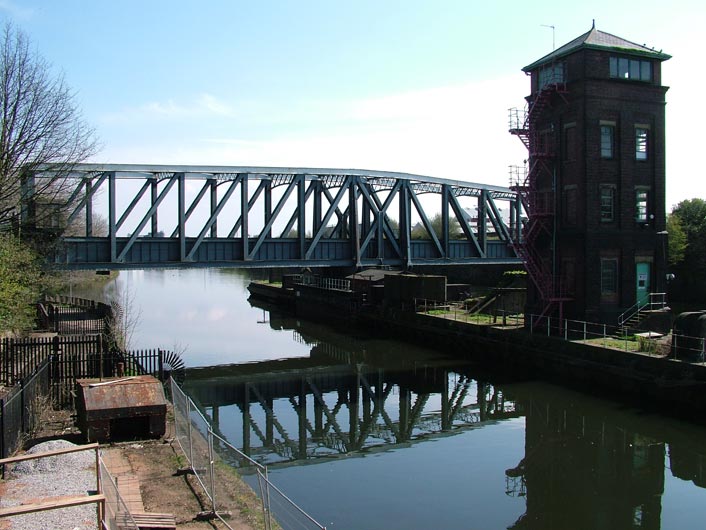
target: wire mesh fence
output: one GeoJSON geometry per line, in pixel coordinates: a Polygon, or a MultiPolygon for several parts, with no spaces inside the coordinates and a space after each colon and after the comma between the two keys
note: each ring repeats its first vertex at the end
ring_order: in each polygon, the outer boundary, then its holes
{"type": "Polygon", "coordinates": [[[133,518],[131,513],[121,496],[119,492],[117,484],[108,470],[102,458],[98,456],[98,478],[99,490],[104,494],[105,500],[101,516],[103,528],[107,530],[138,530],[138,526],[133,518]]]}
{"type": "Polygon", "coordinates": [[[193,472],[208,498],[212,515],[219,518],[228,528],[232,528],[222,514],[239,509],[228,491],[226,474],[239,472],[256,474],[261,505],[262,522],[266,530],[277,528],[284,530],[319,530],[326,529],[269,481],[267,468],[254,460],[213,431],[211,424],[194,403],[179,387],[175,380],[170,378],[170,390],[173,406],[176,438],[193,472]]]}

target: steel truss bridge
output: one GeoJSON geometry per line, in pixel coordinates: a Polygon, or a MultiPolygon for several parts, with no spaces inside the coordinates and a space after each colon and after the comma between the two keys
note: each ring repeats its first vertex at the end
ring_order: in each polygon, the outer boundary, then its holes
{"type": "MultiPolygon", "coordinates": [[[[67,218],[60,224],[68,226],[55,253],[56,266],[70,269],[208,266],[265,267],[290,266],[410,266],[427,264],[520,263],[511,243],[519,239],[523,207],[517,193],[507,188],[393,172],[305,168],[77,164],[67,178],[70,209],[67,218]]],[[[35,183],[56,177],[48,166],[33,173],[28,182],[35,183]]]]}

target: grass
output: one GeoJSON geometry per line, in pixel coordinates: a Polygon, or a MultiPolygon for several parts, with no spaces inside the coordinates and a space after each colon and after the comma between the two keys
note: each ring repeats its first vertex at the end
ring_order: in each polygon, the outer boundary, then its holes
{"type": "Polygon", "coordinates": [[[627,336],[624,338],[619,339],[614,337],[600,337],[576,341],[586,344],[610,348],[633,352],[638,352],[642,351],[640,342],[636,340],[634,336],[627,336]]]}
{"type": "MultiPolygon", "coordinates": [[[[462,322],[489,325],[503,325],[503,317],[500,315],[495,315],[484,313],[476,313],[470,314],[460,307],[450,308],[446,307],[442,309],[429,309],[425,311],[420,308],[419,312],[426,315],[440,317],[462,322]]],[[[506,321],[506,325],[523,325],[523,320],[524,316],[520,314],[507,315],[506,321]]]]}

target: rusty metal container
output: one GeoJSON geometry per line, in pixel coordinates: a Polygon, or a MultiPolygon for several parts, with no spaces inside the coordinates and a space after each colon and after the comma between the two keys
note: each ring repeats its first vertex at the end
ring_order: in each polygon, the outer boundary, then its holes
{"type": "Polygon", "coordinates": [[[166,401],[162,384],[154,376],[145,376],[105,379],[77,379],[77,413],[79,426],[88,441],[102,442],[150,438],[158,438],[165,434],[166,408],[166,401]]]}

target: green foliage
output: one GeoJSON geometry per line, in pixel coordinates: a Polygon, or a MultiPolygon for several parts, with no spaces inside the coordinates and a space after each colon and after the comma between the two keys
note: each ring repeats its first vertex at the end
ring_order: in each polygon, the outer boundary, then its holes
{"type": "Polygon", "coordinates": [[[35,312],[34,305],[40,294],[42,276],[36,254],[12,236],[0,234],[0,332],[23,331],[33,328],[35,312]]]}
{"type": "MultiPolygon", "coordinates": [[[[674,263],[673,269],[676,275],[676,279],[671,290],[671,300],[702,303],[706,297],[706,200],[696,198],[680,202],[674,209],[669,217],[677,217],[685,236],[685,241],[683,257],[680,261],[674,263]]],[[[670,241],[670,252],[671,246],[672,232],[668,228],[670,241]]]]}
{"type": "Polygon", "coordinates": [[[672,213],[667,216],[668,248],[668,262],[671,267],[683,261],[685,256],[685,252],[687,247],[687,236],[682,225],[682,223],[679,216],[672,213]]]}
{"type": "MultiPolygon", "coordinates": [[[[450,239],[458,239],[463,237],[463,233],[459,222],[456,218],[452,217],[449,220],[449,235],[450,239]]],[[[431,239],[430,235],[421,221],[415,225],[411,230],[411,239],[431,239]]],[[[430,221],[437,238],[442,239],[442,218],[441,214],[436,214],[430,221]]]]}
{"type": "Polygon", "coordinates": [[[504,271],[503,274],[504,277],[512,278],[515,277],[526,277],[528,273],[524,270],[512,270],[510,271],[504,271]]]}
{"type": "Polygon", "coordinates": [[[692,265],[698,266],[702,268],[706,268],[706,201],[697,198],[680,202],[673,210],[671,216],[676,216],[679,220],[686,238],[686,247],[684,255],[684,261],[692,265]]]}

